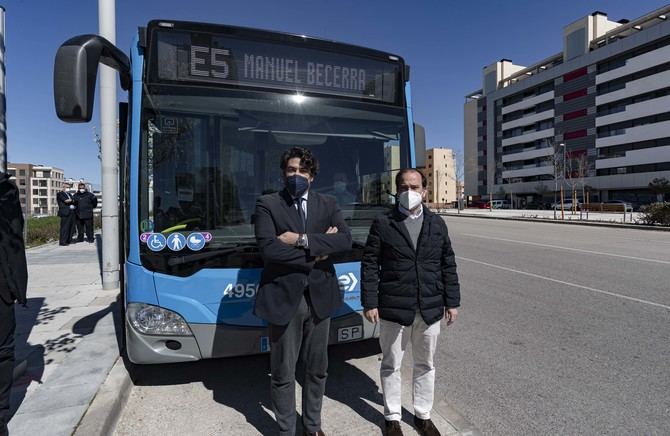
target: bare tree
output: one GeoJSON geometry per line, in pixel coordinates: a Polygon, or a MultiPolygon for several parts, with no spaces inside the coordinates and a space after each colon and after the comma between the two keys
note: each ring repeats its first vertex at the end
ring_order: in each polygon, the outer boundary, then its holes
{"type": "Polygon", "coordinates": [[[456,194],[458,213],[463,209],[463,203],[462,198],[464,191],[464,163],[462,154],[456,151],[453,151],[454,163],[454,170],[453,175],[448,176],[455,182],[456,190],[456,194]]]}
{"type": "MultiPolygon", "coordinates": [[[[581,186],[582,196],[582,202],[585,198],[585,180],[588,173],[589,166],[587,154],[585,150],[572,151],[574,152],[567,153],[566,167],[565,172],[565,179],[570,188],[572,198],[576,197],[577,188],[581,186]]],[[[573,203],[572,210],[574,214],[577,205],[573,203]]]]}

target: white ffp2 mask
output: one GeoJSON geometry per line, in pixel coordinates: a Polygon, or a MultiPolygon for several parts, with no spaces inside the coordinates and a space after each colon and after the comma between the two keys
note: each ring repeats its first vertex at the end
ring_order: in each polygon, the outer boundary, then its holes
{"type": "Polygon", "coordinates": [[[410,190],[402,192],[399,196],[399,202],[404,208],[408,210],[412,210],[418,206],[422,203],[422,195],[415,191],[410,190]]]}

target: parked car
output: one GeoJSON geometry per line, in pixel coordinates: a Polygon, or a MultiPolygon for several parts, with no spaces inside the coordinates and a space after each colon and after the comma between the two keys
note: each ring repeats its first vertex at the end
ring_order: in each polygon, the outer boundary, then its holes
{"type": "Polygon", "coordinates": [[[510,209],[511,207],[510,202],[507,200],[492,200],[489,205],[487,202],[487,208],[496,209],[510,209]]]}
{"type": "Polygon", "coordinates": [[[618,205],[625,206],[625,212],[631,212],[633,211],[633,207],[631,203],[620,200],[609,200],[605,202],[602,204],[609,205],[618,205]]]}
{"type": "Polygon", "coordinates": [[[470,202],[470,203],[468,207],[473,208],[484,209],[488,208],[488,203],[484,201],[478,200],[470,202]]]}
{"type": "MultiPolygon", "coordinates": [[[[573,206],[573,202],[572,199],[565,199],[563,202],[563,210],[572,210],[573,206]]],[[[552,203],[551,208],[551,209],[560,210],[561,208],[561,202],[559,201],[556,203],[552,203]]],[[[576,210],[581,210],[583,203],[578,200],[576,206],[576,210]]]]}

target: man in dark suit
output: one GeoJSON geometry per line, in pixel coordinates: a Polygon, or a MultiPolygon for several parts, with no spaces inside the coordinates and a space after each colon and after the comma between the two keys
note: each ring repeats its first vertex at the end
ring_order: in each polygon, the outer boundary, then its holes
{"type": "Polygon", "coordinates": [[[445,221],[422,204],[426,194],[427,179],[417,169],[405,169],[398,172],[395,180],[399,202],[393,210],[376,218],[371,227],[361,263],[361,296],[364,315],[369,322],[380,322],[380,346],[383,354],[380,371],[384,400],[385,436],[402,436],[400,422],[402,409],[401,402],[401,362],[408,343],[411,342],[413,359],[413,389],[414,425],[421,436],[441,436],[430,418],[434,397],[435,370],[433,361],[442,319],[446,319],[449,326],[455,322],[460,304],[460,288],[455,258],[445,221]]]}
{"type": "Polygon", "coordinates": [[[12,385],[14,361],[14,335],[16,324],[14,310],[15,301],[26,304],[27,270],[23,234],[23,228],[24,222],[18,192],[15,185],[10,182],[7,174],[0,172],[0,436],[6,436],[8,432],[10,390],[12,385]]]}
{"type": "Polygon", "coordinates": [[[73,196],[67,192],[67,186],[63,184],[62,189],[56,196],[58,207],[59,205],[58,215],[60,218],[60,233],[59,244],[62,246],[68,245],[71,241],[75,218],[75,206],[73,196]]]}
{"type": "Polygon", "coordinates": [[[295,147],[283,153],[280,162],[286,188],[280,192],[261,196],[257,201],[255,215],[255,235],[264,263],[264,267],[255,306],[255,314],[269,322],[271,350],[271,397],[280,436],[295,436],[295,369],[299,357],[304,361],[305,379],[302,391],[302,418],[305,435],[323,435],[321,428],[321,409],[327,375],[328,360],[327,351],[331,315],[343,302],[334,267],[329,255],[350,250],[352,242],[350,233],[333,197],[309,191],[309,187],[318,171],[318,162],[309,150],[295,147]]]}
{"type": "Polygon", "coordinates": [[[78,242],[83,242],[85,233],[87,242],[92,243],[94,242],[93,233],[93,210],[97,205],[97,197],[86,189],[86,185],[83,183],[78,184],[78,191],[74,196],[74,200],[76,205],[78,242]]]}

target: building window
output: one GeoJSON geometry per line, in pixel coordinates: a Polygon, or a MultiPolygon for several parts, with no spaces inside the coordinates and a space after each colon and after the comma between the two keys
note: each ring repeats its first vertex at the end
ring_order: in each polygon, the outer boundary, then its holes
{"type": "Polygon", "coordinates": [[[566,94],[562,97],[564,102],[572,100],[587,95],[587,89],[585,88],[580,90],[579,90],[566,94]]]}
{"type": "Polygon", "coordinates": [[[587,110],[586,108],[578,110],[568,113],[567,113],[563,116],[563,120],[565,121],[582,117],[587,115],[587,110]]]}
{"type": "Polygon", "coordinates": [[[587,132],[586,128],[581,130],[570,132],[566,132],[564,135],[564,139],[567,140],[579,138],[587,136],[587,132]]]}
{"type": "Polygon", "coordinates": [[[587,69],[585,66],[584,68],[578,69],[563,75],[563,79],[565,83],[566,82],[583,76],[587,74],[587,69]]]}
{"type": "Polygon", "coordinates": [[[21,176],[25,176],[26,175],[26,171],[24,169],[20,169],[19,171],[19,175],[21,176]]]}

